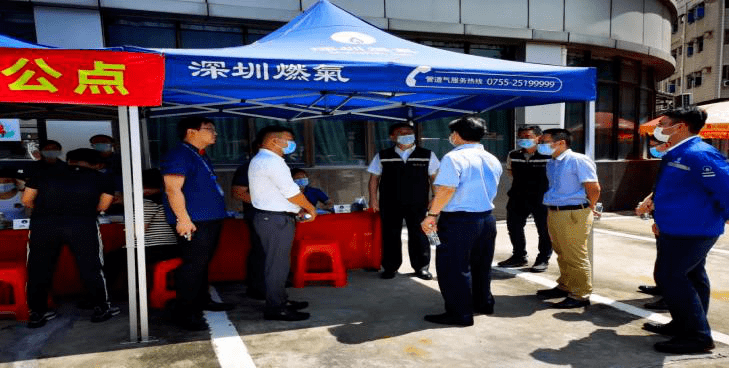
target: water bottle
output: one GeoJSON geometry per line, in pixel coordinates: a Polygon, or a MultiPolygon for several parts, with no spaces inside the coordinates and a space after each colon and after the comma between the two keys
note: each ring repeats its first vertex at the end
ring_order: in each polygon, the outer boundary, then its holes
{"type": "Polygon", "coordinates": [[[436,231],[431,231],[427,233],[426,234],[431,248],[435,248],[439,245],[441,244],[438,235],[436,231]]]}
{"type": "Polygon", "coordinates": [[[601,202],[597,202],[595,205],[595,212],[597,212],[595,219],[598,220],[601,218],[603,210],[603,205],[601,202]]]}

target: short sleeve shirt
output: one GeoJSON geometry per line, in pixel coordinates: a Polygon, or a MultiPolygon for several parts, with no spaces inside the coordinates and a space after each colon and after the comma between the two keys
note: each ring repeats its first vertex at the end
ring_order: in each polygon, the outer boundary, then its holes
{"type": "Polygon", "coordinates": [[[76,166],[68,166],[67,170],[62,170],[50,172],[46,175],[35,175],[26,183],[27,187],[37,190],[37,195],[35,199],[31,219],[51,216],[97,218],[97,208],[102,194],[114,195],[115,189],[113,179],[109,176],[92,169],[76,166]]]}
{"type": "Polygon", "coordinates": [[[499,182],[503,169],[498,159],[493,155],[485,150],[482,144],[465,144],[457,147],[443,157],[438,174],[433,184],[455,188],[455,192],[449,201],[442,210],[446,212],[483,212],[493,210],[494,206],[493,201],[496,196],[499,182]]]}
{"type": "Polygon", "coordinates": [[[313,187],[307,186],[303,191],[303,193],[307,199],[312,205],[316,206],[319,202],[324,203],[330,199],[322,190],[313,187]]]}
{"type": "MultiPolygon", "coordinates": [[[[375,175],[381,175],[383,169],[378,152],[373,158],[368,168],[368,172],[375,175]]],[[[435,175],[438,171],[440,163],[436,155],[431,151],[430,161],[428,167],[428,173],[430,176],[435,175]]],[[[415,149],[415,144],[412,147],[406,150],[402,150],[396,146],[394,151],[406,162],[409,157],[415,149]]]]}
{"type": "MultiPolygon", "coordinates": [[[[214,172],[212,163],[207,156],[198,152],[197,148],[187,143],[182,142],[166,154],[161,161],[161,171],[163,175],[180,175],[185,177],[182,191],[185,198],[186,209],[192,221],[206,221],[222,219],[226,216],[223,190],[217,182],[217,178],[214,172]]],[[[167,214],[167,219],[170,224],[176,224],[176,217],[172,211],[165,195],[164,202],[167,214]]]]}
{"type": "Polygon", "coordinates": [[[249,187],[252,203],[256,209],[268,211],[297,213],[301,208],[287,200],[293,197],[301,192],[299,186],[294,182],[289,169],[282,157],[271,151],[266,149],[261,149],[257,155],[251,160],[248,172],[249,180],[249,187]]]}
{"type": "Polygon", "coordinates": [[[583,154],[577,153],[568,149],[556,158],[547,163],[547,175],[549,183],[549,188],[544,196],[543,204],[550,206],[580,205],[588,202],[584,184],[588,182],[598,182],[595,163],[589,158],[583,154]]]}

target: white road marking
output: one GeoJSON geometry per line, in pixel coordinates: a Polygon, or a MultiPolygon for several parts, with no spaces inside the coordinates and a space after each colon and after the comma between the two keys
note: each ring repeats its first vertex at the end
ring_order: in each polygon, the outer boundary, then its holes
{"type": "MultiPolygon", "coordinates": [[[[670,318],[660,314],[655,313],[624,303],[605,297],[593,293],[590,298],[591,302],[604,304],[624,312],[658,323],[666,323],[670,322],[670,318]]],[[[510,274],[515,276],[546,287],[551,288],[555,287],[557,283],[553,281],[529,272],[526,272],[516,269],[498,267],[495,262],[492,266],[493,269],[510,274]]],[[[729,345],[729,335],[712,330],[713,340],[729,345]]]]}
{"type": "MultiPolygon", "coordinates": [[[[220,364],[221,368],[255,368],[255,365],[245,345],[236,329],[228,318],[226,312],[217,312],[205,311],[204,316],[209,326],[209,330],[211,337],[211,341],[216,355],[220,364]]],[[[211,286],[210,289],[211,299],[216,302],[221,302],[220,297],[215,288],[211,286]]]]}
{"type": "MultiPolygon", "coordinates": [[[[594,232],[608,235],[622,237],[632,239],[645,241],[650,242],[655,242],[655,238],[651,237],[640,236],[619,232],[601,229],[594,229],[594,232]]],[[[729,251],[727,250],[712,248],[709,253],[719,253],[729,255],[729,251]]]]}

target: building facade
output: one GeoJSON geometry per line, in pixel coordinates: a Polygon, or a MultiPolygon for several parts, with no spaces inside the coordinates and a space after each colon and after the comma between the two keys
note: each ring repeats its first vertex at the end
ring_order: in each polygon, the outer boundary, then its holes
{"type": "MultiPolygon", "coordinates": [[[[656,82],[674,74],[675,61],[671,54],[671,32],[677,16],[677,4],[671,0],[591,0],[588,7],[580,0],[329,0],[335,4],[380,28],[409,40],[453,51],[496,58],[556,65],[591,66],[598,68],[598,99],[595,104],[595,156],[604,190],[602,199],[608,209],[628,208],[651,187],[648,178],[643,185],[631,175],[653,171],[654,163],[643,158],[638,126],[652,118],[655,112],[656,82]]],[[[315,0],[12,0],[0,10],[0,33],[50,46],[85,48],[130,45],[157,48],[208,48],[238,46],[254,42],[285,23],[313,4],[315,0]]],[[[291,124],[301,145],[290,161],[292,166],[306,167],[316,184],[321,187],[338,203],[348,203],[367,193],[366,165],[377,151],[389,145],[387,130],[390,123],[383,121],[336,121],[326,120],[291,124]]],[[[588,137],[585,133],[587,104],[569,103],[488,112],[484,114],[489,124],[489,133],[483,144],[503,161],[514,145],[516,127],[523,124],[569,128],[575,135],[574,150],[584,151],[588,137]]],[[[219,141],[210,152],[220,172],[231,173],[250,151],[250,141],[257,129],[273,122],[260,119],[238,117],[218,119],[219,141]]],[[[148,165],[154,166],[160,156],[175,142],[174,118],[146,119],[145,156],[148,165]]],[[[435,151],[439,158],[449,150],[447,119],[424,122],[417,127],[419,144],[435,151]]],[[[38,138],[48,138],[44,120],[38,119],[38,138]]],[[[509,179],[505,176],[501,186],[508,189],[509,179]]],[[[507,190],[502,190],[501,204],[507,190]]],[[[220,175],[226,181],[231,175],[220,175]]]]}

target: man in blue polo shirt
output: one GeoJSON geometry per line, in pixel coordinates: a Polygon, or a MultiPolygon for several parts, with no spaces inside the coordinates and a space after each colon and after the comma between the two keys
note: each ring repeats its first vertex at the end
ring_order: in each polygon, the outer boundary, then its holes
{"type": "Polygon", "coordinates": [[[551,307],[562,309],[584,307],[590,304],[589,297],[592,291],[591,269],[588,246],[588,238],[592,227],[594,216],[593,212],[601,191],[596,172],[596,165],[588,156],[570,150],[571,134],[567,129],[549,129],[543,132],[538,149],[539,153],[552,156],[552,160],[547,165],[547,176],[549,183],[549,188],[544,196],[543,202],[548,208],[548,227],[554,252],[558,255],[557,261],[561,273],[557,281],[558,285],[554,289],[538,290],[537,295],[549,298],[566,297],[561,302],[555,303],[551,307]]]}
{"type": "Polygon", "coordinates": [[[202,310],[220,311],[233,309],[233,305],[228,303],[216,303],[211,300],[208,290],[208,264],[216,249],[225,212],[224,193],[217,181],[211,160],[205,153],[205,148],[215,143],[217,134],[212,120],[200,117],[192,117],[181,120],[178,124],[178,134],[183,140],[163,157],[161,164],[165,187],[165,203],[168,221],[176,230],[179,249],[183,262],[175,273],[175,282],[177,294],[177,304],[174,312],[176,322],[184,328],[191,330],[202,330],[208,328],[202,317],[202,310]]]}
{"type": "Polygon", "coordinates": [[[710,294],[709,280],[705,268],[707,254],[724,231],[725,223],[729,217],[729,163],[714,147],[703,142],[697,135],[704,125],[707,113],[695,107],[669,110],[661,119],[656,129],[669,136],[670,147],[662,159],[654,193],[655,223],[654,231],[658,237],[655,277],[673,320],[665,325],[646,323],[643,329],[674,337],[668,341],[656,343],[654,348],[661,352],[681,354],[707,352],[715,348],[707,318],[710,294]]]}
{"type": "Polygon", "coordinates": [[[445,313],[425,316],[425,320],[433,323],[460,326],[473,326],[473,313],[493,314],[494,299],[490,289],[491,271],[495,245],[496,231],[495,221],[491,213],[494,207],[493,203],[503,169],[498,159],[484,149],[480,142],[486,131],[484,119],[476,117],[463,117],[449,123],[450,135],[448,141],[456,147],[443,157],[435,183],[435,194],[425,218],[421,223],[422,231],[427,234],[436,230],[441,242],[436,249],[436,269],[439,285],[445,304],[445,313]]]}

